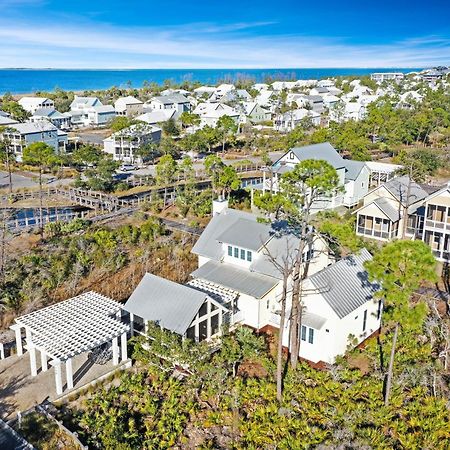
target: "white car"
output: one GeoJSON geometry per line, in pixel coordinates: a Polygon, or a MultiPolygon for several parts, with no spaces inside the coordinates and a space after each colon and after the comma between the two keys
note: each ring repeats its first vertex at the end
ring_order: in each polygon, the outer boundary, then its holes
{"type": "Polygon", "coordinates": [[[131,164],[123,164],[120,166],[120,170],[123,171],[133,171],[137,169],[137,167],[135,165],[131,164]]]}

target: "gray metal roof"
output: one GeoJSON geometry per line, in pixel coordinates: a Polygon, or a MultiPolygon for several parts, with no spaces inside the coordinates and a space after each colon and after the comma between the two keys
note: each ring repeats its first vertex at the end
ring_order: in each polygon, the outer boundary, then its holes
{"type": "Polygon", "coordinates": [[[364,268],[363,263],[373,258],[366,249],[362,249],[357,255],[351,255],[331,265],[309,277],[310,281],[337,315],[341,319],[349,314],[372,299],[374,294],[379,287],[377,284],[369,282],[367,273],[364,268]]]}
{"type": "Polygon", "coordinates": [[[326,143],[315,144],[302,147],[296,147],[291,149],[295,156],[301,161],[309,159],[324,160],[331,164],[336,170],[345,166],[345,160],[340,156],[336,150],[330,143],[326,142],[326,143]]]}
{"type": "Polygon", "coordinates": [[[190,275],[194,278],[198,278],[218,284],[232,290],[257,298],[261,298],[277,285],[279,281],[275,278],[253,272],[246,271],[238,267],[223,263],[213,261],[209,261],[201,266],[190,275]]]}
{"type": "Polygon", "coordinates": [[[377,199],[373,201],[373,204],[377,205],[382,212],[393,222],[397,222],[400,218],[400,212],[385,198],[377,198],[377,199]]]}
{"type": "Polygon", "coordinates": [[[153,98],[152,101],[157,101],[164,104],[180,104],[189,103],[189,101],[184,95],[176,93],[174,93],[169,95],[159,96],[153,98]]]}
{"type": "Polygon", "coordinates": [[[222,245],[217,238],[228,229],[236,224],[239,219],[246,219],[245,225],[250,225],[251,220],[257,226],[257,218],[253,214],[228,208],[212,218],[207,226],[194,246],[192,252],[195,254],[219,261],[223,256],[222,245]]]}
{"type": "Polygon", "coordinates": [[[10,125],[9,128],[16,130],[21,134],[29,134],[40,133],[48,131],[55,131],[58,129],[54,125],[49,122],[45,121],[39,121],[39,123],[32,122],[28,122],[13,124],[10,125]]]}
{"type": "Polygon", "coordinates": [[[365,162],[361,161],[348,160],[344,160],[345,168],[346,168],[345,179],[348,180],[356,180],[359,175],[361,171],[365,166],[365,162]]]}
{"type": "Polygon", "coordinates": [[[422,187],[413,181],[411,181],[410,190],[410,194],[407,202],[406,199],[408,190],[409,176],[400,176],[392,179],[383,185],[396,199],[403,204],[411,205],[426,198],[428,194],[422,187]]]}
{"type": "Polygon", "coordinates": [[[217,236],[217,241],[252,250],[257,251],[270,239],[271,233],[271,227],[266,224],[243,218],[239,218],[222,233],[217,236]]]}
{"type": "Polygon", "coordinates": [[[209,296],[201,291],[185,285],[179,284],[152,274],[146,273],[124,306],[125,310],[142,318],[146,321],[151,321],[156,322],[164,328],[181,335],[185,333],[201,306],[209,296]]]}

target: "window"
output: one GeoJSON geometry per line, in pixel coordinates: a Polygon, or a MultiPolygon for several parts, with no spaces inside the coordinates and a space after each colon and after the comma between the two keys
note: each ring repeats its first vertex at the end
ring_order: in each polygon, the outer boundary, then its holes
{"type": "Polygon", "coordinates": [[[291,151],[289,157],[292,161],[294,158],[294,153],[292,152],[291,151]]]}
{"type": "Polygon", "coordinates": [[[240,251],[240,259],[245,260],[246,258],[246,251],[242,249],[240,251]]]}
{"type": "Polygon", "coordinates": [[[238,248],[234,248],[234,256],[235,258],[239,258],[239,250],[238,248]]]}
{"type": "Polygon", "coordinates": [[[228,256],[233,256],[233,250],[232,246],[228,246],[228,256]]]}
{"type": "Polygon", "coordinates": [[[186,336],[187,338],[192,340],[195,341],[195,325],[189,327],[186,332],[186,336]]]}
{"type": "Polygon", "coordinates": [[[365,310],[363,316],[363,327],[362,331],[364,332],[366,331],[367,319],[367,310],[365,310]]]}
{"type": "Polygon", "coordinates": [[[212,316],[210,320],[211,320],[211,337],[219,332],[219,314],[215,314],[217,315],[212,316]]]}
{"type": "Polygon", "coordinates": [[[306,326],[303,326],[302,324],[301,333],[301,339],[302,341],[306,341],[306,326]]]}
{"type": "Polygon", "coordinates": [[[205,320],[199,323],[199,340],[200,342],[206,339],[207,339],[207,320],[205,320]]]}
{"type": "Polygon", "coordinates": [[[252,253],[251,251],[247,251],[247,260],[248,262],[252,262],[252,253]]]}
{"type": "Polygon", "coordinates": [[[314,343],[314,330],[313,328],[309,328],[309,332],[308,341],[311,345],[312,344],[314,343]]]}
{"type": "Polygon", "coordinates": [[[215,304],[211,303],[210,304],[210,308],[211,312],[212,312],[218,309],[218,308],[215,304]]]}
{"type": "Polygon", "coordinates": [[[207,314],[207,304],[205,301],[200,308],[199,311],[199,317],[201,317],[207,314]]]}

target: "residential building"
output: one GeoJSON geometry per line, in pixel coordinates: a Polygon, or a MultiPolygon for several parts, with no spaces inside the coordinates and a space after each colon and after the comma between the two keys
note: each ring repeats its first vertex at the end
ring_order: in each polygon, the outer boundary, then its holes
{"type": "Polygon", "coordinates": [[[74,100],[72,101],[70,115],[72,124],[76,126],[98,126],[105,125],[115,117],[116,111],[112,105],[103,105],[97,97],[83,97],[75,96],[74,100]]]}
{"type": "Polygon", "coordinates": [[[35,111],[33,115],[29,120],[33,122],[43,121],[41,120],[47,121],[51,123],[55,126],[60,129],[70,129],[71,125],[71,119],[69,115],[63,114],[56,110],[52,108],[42,108],[35,111]]]}
{"type": "Polygon", "coordinates": [[[29,113],[33,114],[39,109],[45,108],[49,108],[54,109],[54,101],[48,98],[40,97],[22,97],[18,102],[22,107],[24,109],[29,113]]]}
{"type": "Polygon", "coordinates": [[[17,161],[21,162],[24,148],[35,142],[44,142],[54,148],[55,152],[60,153],[65,152],[67,141],[67,134],[60,131],[52,124],[46,121],[42,121],[38,122],[29,122],[13,124],[9,125],[7,129],[2,133],[2,138],[9,141],[11,150],[14,152],[17,161]]]}
{"type": "Polygon", "coordinates": [[[177,111],[174,109],[162,109],[160,110],[156,110],[147,112],[136,117],[136,120],[139,121],[144,122],[151,125],[157,125],[164,122],[168,121],[170,119],[176,119],[177,111]]]}
{"type": "Polygon", "coordinates": [[[404,74],[399,72],[382,72],[380,73],[372,73],[371,75],[371,79],[377,83],[381,83],[385,81],[394,81],[398,82],[403,80],[404,78],[404,74]]]}
{"type": "Polygon", "coordinates": [[[0,110],[0,127],[3,127],[18,123],[19,122],[11,118],[10,114],[0,110]]]}
{"type": "Polygon", "coordinates": [[[272,116],[271,112],[259,105],[255,102],[242,102],[242,108],[244,112],[245,117],[247,118],[250,123],[258,123],[270,121],[272,116]]]}
{"type": "Polygon", "coordinates": [[[179,115],[185,111],[189,112],[191,109],[191,105],[188,99],[184,96],[180,94],[170,94],[172,95],[154,97],[149,104],[151,110],[174,109],[179,115]]]}
{"type": "Polygon", "coordinates": [[[441,262],[450,263],[450,181],[445,187],[433,193],[426,198],[424,202],[424,213],[423,232],[418,234],[431,248],[437,260],[441,262]]]}
{"type": "MultiPolygon", "coordinates": [[[[199,268],[191,274],[195,282],[206,291],[217,293],[225,291],[229,297],[234,297],[231,307],[230,324],[240,323],[258,330],[280,327],[280,299],[282,291],[282,277],[268,257],[269,253],[281,261],[288,251],[294,251],[299,242],[294,236],[276,232],[277,224],[260,224],[255,215],[223,207],[215,214],[195,245],[192,252],[199,257],[199,268]]],[[[336,356],[346,352],[350,336],[354,336],[358,344],[380,328],[381,305],[372,298],[377,286],[369,282],[362,263],[372,257],[366,250],[335,263],[329,259],[326,244],[316,236],[305,253],[305,258],[309,263],[308,277],[304,283],[304,292],[300,351],[299,356],[315,363],[333,363],[336,356]]],[[[288,348],[288,318],[283,345],[288,348]]],[[[286,317],[290,317],[291,303],[288,296],[286,317]]]]}
{"type": "Polygon", "coordinates": [[[150,274],[146,273],[124,306],[124,309],[130,313],[130,321],[132,333],[147,335],[148,322],[153,322],[165,329],[178,334],[184,338],[188,338],[197,342],[208,341],[220,335],[222,330],[222,326],[229,318],[230,310],[228,305],[222,301],[222,297],[212,294],[210,295],[195,287],[188,284],[184,285],[150,274]]]}
{"type": "Polygon", "coordinates": [[[228,116],[232,118],[238,125],[240,117],[240,113],[236,110],[225,104],[219,103],[199,103],[194,110],[193,113],[199,115],[201,120],[200,125],[202,128],[207,125],[212,127],[216,127],[218,120],[223,116],[228,116]]]}
{"type": "Polygon", "coordinates": [[[132,96],[120,97],[114,104],[114,107],[117,115],[122,116],[134,117],[138,115],[143,113],[143,107],[144,103],[138,99],[132,96]]]}
{"type": "Polygon", "coordinates": [[[313,159],[324,160],[334,167],[339,177],[339,181],[340,191],[322,198],[313,204],[313,210],[316,211],[335,208],[339,206],[352,207],[358,204],[368,192],[370,171],[364,162],[343,159],[330,143],[321,143],[302,147],[292,148],[273,164],[272,167],[263,171],[263,183],[262,187],[263,191],[272,191],[277,192],[280,188],[280,179],[283,174],[292,170],[299,163],[308,159],[313,159]]]}
{"type": "Polygon", "coordinates": [[[138,154],[138,150],[144,145],[151,142],[159,142],[161,135],[161,129],[154,126],[142,123],[133,125],[125,129],[119,131],[104,140],[104,152],[111,154],[114,160],[122,161],[128,163],[142,162],[142,157],[138,154]]]}
{"type": "Polygon", "coordinates": [[[405,236],[412,237],[417,234],[421,234],[425,214],[424,201],[428,196],[428,192],[420,185],[411,180],[406,176],[394,178],[372,190],[365,195],[363,201],[363,206],[356,211],[357,219],[356,235],[368,237],[383,241],[388,241],[405,236]],[[405,218],[407,214],[407,223],[405,223],[405,218]]]}
{"type": "Polygon", "coordinates": [[[285,132],[290,132],[296,127],[301,124],[304,119],[310,119],[312,124],[315,126],[319,126],[321,121],[321,117],[319,113],[309,110],[302,108],[298,109],[295,109],[282,114],[277,115],[274,121],[275,127],[278,131],[285,132]]]}

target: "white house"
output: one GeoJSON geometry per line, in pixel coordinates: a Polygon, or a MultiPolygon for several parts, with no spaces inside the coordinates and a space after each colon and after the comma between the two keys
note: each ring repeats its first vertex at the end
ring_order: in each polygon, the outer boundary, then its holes
{"type": "Polygon", "coordinates": [[[72,124],[78,126],[94,126],[105,125],[115,117],[116,111],[112,105],[103,105],[97,97],[83,97],[75,96],[74,100],[72,101],[70,115],[72,124]]]}
{"type": "Polygon", "coordinates": [[[220,117],[225,116],[225,115],[231,117],[238,125],[240,117],[240,113],[236,110],[225,104],[219,103],[199,103],[194,110],[193,113],[199,115],[201,120],[200,125],[202,128],[207,125],[215,128],[220,117]]]}
{"type": "Polygon", "coordinates": [[[319,113],[309,110],[302,108],[289,111],[285,112],[287,113],[277,115],[274,120],[275,128],[279,131],[283,132],[287,132],[291,131],[301,123],[305,118],[309,118],[314,126],[319,126],[321,121],[321,117],[319,113]]]}
{"type": "Polygon", "coordinates": [[[24,109],[29,113],[33,114],[39,109],[45,108],[49,108],[54,109],[54,101],[48,98],[40,97],[22,97],[18,102],[22,107],[24,109]]]}
{"type": "Polygon", "coordinates": [[[136,117],[136,120],[139,121],[144,122],[151,125],[156,125],[167,121],[170,119],[176,119],[176,115],[177,113],[175,109],[162,109],[160,110],[156,110],[144,113],[136,117]]]}
{"type": "Polygon", "coordinates": [[[55,126],[60,129],[70,129],[71,125],[71,119],[69,115],[63,114],[56,110],[52,108],[43,108],[41,109],[37,109],[31,117],[29,121],[36,122],[45,120],[51,123],[55,126]]]}
{"type": "MultiPolygon", "coordinates": [[[[230,324],[244,324],[258,330],[280,327],[280,299],[282,291],[282,277],[268,257],[268,252],[281,261],[288,251],[294,251],[299,241],[292,235],[277,232],[277,224],[259,223],[255,215],[225,207],[215,214],[191,251],[199,257],[199,268],[190,275],[204,290],[220,294],[224,290],[229,294],[234,293],[234,300],[230,308],[232,312],[230,324]]],[[[303,305],[300,356],[313,362],[333,363],[336,356],[345,353],[351,336],[359,344],[380,328],[381,306],[371,298],[377,287],[368,281],[362,262],[371,258],[370,254],[364,250],[358,255],[351,256],[333,264],[329,259],[326,244],[318,237],[312,241],[304,256],[309,265],[308,277],[305,282],[306,294],[302,299],[303,305]]],[[[288,295],[287,308],[289,317],[291,305],[288,295]]],[[[288,346],[288,332],[283,345],[288,346]]]]}
{"type": "Polygon", "coordinates": [[[136,124],[115,133],[103,140],[104,146],[104,151],[112,155],[113,159],[129,163],[141,162],[142,158],[137,153],[141,146],[151,142],[158,142],[161,137],[161,129],[154,126],[141,123],[143,124],[136,124]]]}
{"type": "Polygon", "coordinates": [[[124,309],[130,313],[130,321],[132,334],[146,334],[149,322],[153,322],[165,329],[178,334],[184,338],[188,338],[198,342],[210,340],[221,334],[222,326],[229,317],[230,307],[224,296],[220,297],[213,293],[205,292],[196,286],[184,285],[150,274],[147,272],[126,303],[124,309]]]}
{"type": "Polygon", "coordinates": [[[372,73],[371,75],[371,79],[377,83],[381,83],[385,81],[394,81],[398,82],[403,80],[404,79],[404,75],[403,73],[395,72],[383,72],[379,73],[372,73]]]}
{"type": "Polygon", "coordinates": [[[180,94],[170,94],[172,95],[154,97],[149,104],[151,110],[175,109],[179,116],[183,112],[191,110],[191,105],[188,99],[184,96],[180,94]]]}
{"type": "Polygon", "coordinates": [[[339,206],[353,207],[368,193],[370,171],[364,162],[343,159],[330,143],[322,143],[303,147],[293,148],[287,152],[268,169],[263,171],[263,191],[273,191],[275,192],[279,190],[281,176],[285,173],[291,171],[299,163],[308,159],[324,160],[334,167],[338,175],[341,192],[337,192],[332,195],[320,199],[312,207],[316,211],[335,208],[339,206]]]}
{"type": "Polygon", "coordinates": [[[242,108],[244,112],[246,118],[252,123],[257,123],[266,122],[271,120],[271,112],[264,108],[259,105],[255,102],[242,102],[242,108]]]}
{"type": "Polygon", "coordinates": [[[60,131],[52,124],[46,121],[41,121],[39,122],[29,122],[13,124],[9,125],[2,135],[4,139],[8,139],[10,143],[10,147],[16,157],[17,161],[21,162],[22,160],[23,149],[34,142],[44,142],[50,146],[53,147],[56,153],[65,152],[67,141],[67,134],[60,131]]]}
{"type": "Polygon", "coordinates": [[[133,117],[143,113],[143,107],[144,103],[138,99],[132,96],[125,96],[127,97],[122,97],[116,100],[114,107],[117,115],[124,116],[133,117]]]}

